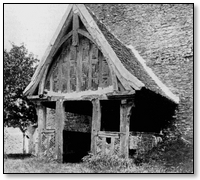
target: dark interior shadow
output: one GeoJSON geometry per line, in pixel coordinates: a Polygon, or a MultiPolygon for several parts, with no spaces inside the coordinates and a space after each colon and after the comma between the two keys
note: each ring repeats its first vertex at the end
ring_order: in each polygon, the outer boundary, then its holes
{"type": "Polygon", "coordinates": [[[32,157],[32,154],[4,154],[5,159],[6,158],[13,159],[24,159],[32,157]]]}

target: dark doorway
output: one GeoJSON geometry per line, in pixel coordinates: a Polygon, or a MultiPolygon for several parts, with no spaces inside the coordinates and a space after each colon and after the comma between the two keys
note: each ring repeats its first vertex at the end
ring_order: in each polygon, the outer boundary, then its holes
{"type": "Polygon", "coordinates": [[[102,114],[101,119],[101,131],[110,131],[119,132],[120,128],[120,101],[116,100],[104,100],[106,101],[101,101],[101,110],[102,114]]]}
{"type": "Polygon", "coordinates": [[[63,162],[81,162],[83,157],[87,155],[90,150],[91,140],[91,130],[92,110],[92,103],[89,101],[67,101],[69,102],[65,102],[66,119],[63,134],[63,162]]]}
{"type": "Polygon", "coordinates": [[[63,135],[64,139],[63,146],[64,147],[63,152],[63,161],[66,162],[81,162],[83,157],[87,155],[90,150],[91,138],[91,133],[80,132],[64,131],[63,130],[63,135]]]}

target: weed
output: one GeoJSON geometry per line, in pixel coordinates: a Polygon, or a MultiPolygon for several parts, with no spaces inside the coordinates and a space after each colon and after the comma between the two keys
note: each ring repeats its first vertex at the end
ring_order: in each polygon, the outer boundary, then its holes
{"type": "Polygon", "coordinates": [[[116,170],[131,169],[134,164],[132,159],[130,159],[122,158],[116,155],[111,155],[113,156],[107,155],[97,155],[89,154],[83,158],[83,162],[85,163],[87,167],[92,169],[96,171],[103,171],[107,170],[107,171],[112,170],[116,170]]]}

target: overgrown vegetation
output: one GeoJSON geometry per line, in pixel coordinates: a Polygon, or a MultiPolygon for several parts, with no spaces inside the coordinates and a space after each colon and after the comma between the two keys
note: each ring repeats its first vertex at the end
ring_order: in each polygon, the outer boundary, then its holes
{"type": "Polygon", "coordinates": [[[124,159],[117,156],[99,155],[94,156],[90,154],[84,157],[82,163],[74,163],[60,164],[55,161],[51,161],[47,159],[40,159],[40,160],[35,157],[14,156],[8,155],[4,157],[5,161],[4,166],[5,173],[193,173],[193,144],[187,141],[185,141],[179,133],[174,123],[172,126],[164,131],[163,132],[164,136],[163,138],[163,142],[159,143],[158,146],[147,152],[139,151],[129,159],[124,159]]]}
{"type": "Polygon", "coordinates": [[[131,169],[134,165],[134,163],[132,159],[128,159],[122,158],[116,155],[108,156],[110,155],[97,155],[89,154],[83,158],[83,162],[85,163],[87,167],[93,170],[95,171],[93,172],[97,172],[113,171],[111,170],[118,171],[127,169],[131,169]]]}
{"type": "Polygon", "coordinates": [[[192,149],[191,145],[185,144],[182,140],[178,140],[171,143],[167,146],[161,143],[159,146],[148,153],[142,156],[138,156],[137,158],[129,159],[123,159],[116,156],[99,156],[101,155],[94,156],[91,154],[83,158],[83,163],[72,163],[60,164],[55,161],[40,160],[35,157],[26,156],[22,155],[23,156],[7,155],[4,159],[4,173],[192,173],[193,171],[192,149]],[[139,157],[141,161],[138,162],[139,157]]]}
{"type": "Polygon", "coordinates": [[[144,153],[145,152],[139,152],[136,157],[135,155],[134,157],[134,161],[136,165],[149,164],[154,166],[155,164],[164,166],[167,171],[178,173],[192,173],[193,171],[193,144],[182,137],[181,133],[177,127],[177,120],[174,120],[171,125],[171,126],[164,130],[163,131],[163,141],[159,143],[158,143],[157,147],[155,147],[149,151],[144,153]]]}
{"type": "Polygon", "coordinates": [[[91,169],[95,172],[107,172],[107,173],[111,172],[118,173],[116,172],[127,173],[193,173],[193,144],[183,139],[181,135],[176,127],[176,121],[170,125],[171,127],[163,131],[163,142],[160,142],[157,147],[154,148],[147,152],[142,151],[138,150],[130,159],[124,159],[117,156],[99,155],[95,156],[91,154],[83,158],[83,162],[85,163],[87,167],[91,169]]]}

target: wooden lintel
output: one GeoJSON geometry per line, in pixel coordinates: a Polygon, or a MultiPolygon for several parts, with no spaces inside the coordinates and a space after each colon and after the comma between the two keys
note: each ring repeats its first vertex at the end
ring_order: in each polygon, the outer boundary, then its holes
{"type": "Polygon", "coordinates": [[[28,96],[27,98],[32,101],[35,102],[41,102],[50,100],[50,98],[44,95],[36,95],[34,96],[28,96]]]}
{"type": "Polygon", "coordinates": [[[42,131],[47,134],[51,134],[55,133],[55,129],[46,129],[42,131]]]}
{"type": "Polygon", "coordinates": [[[125,133],[117,132],[112,132],[104,131],[100,131],[96,134],[98,134],[98,136],[105,137],[103,136],[108,137],[113,137],[117,138],[121,136],[119,135],[123,135],[125,133]]]}
{"type": "Polygon", "coordinates": [[[124,92],[116,91],[109,93],[108,93],[105,95],[109,98],[107,99],[113,99],[111,100],[117,99],[115,100],[119,99],[123,100],[121,99],[134,99],[135,95],[135,91],[133,90],[131,91],[122,91],[124,92]]]}
{"type": "Polygon", "coordinates": [[[101,100],[105,100],[109,99],[105,97],[107,96],[96,95],[92,95],[88,96],[89,95],[80,97],[72,98],[74,97],[70,98],[66,98],[63,96],[53,96],[49,97],[49,100],[54,101],[60,100],[61,99],[67,101],[87,101],[85,100],[91,101],[97,98],[101,100]]]}

